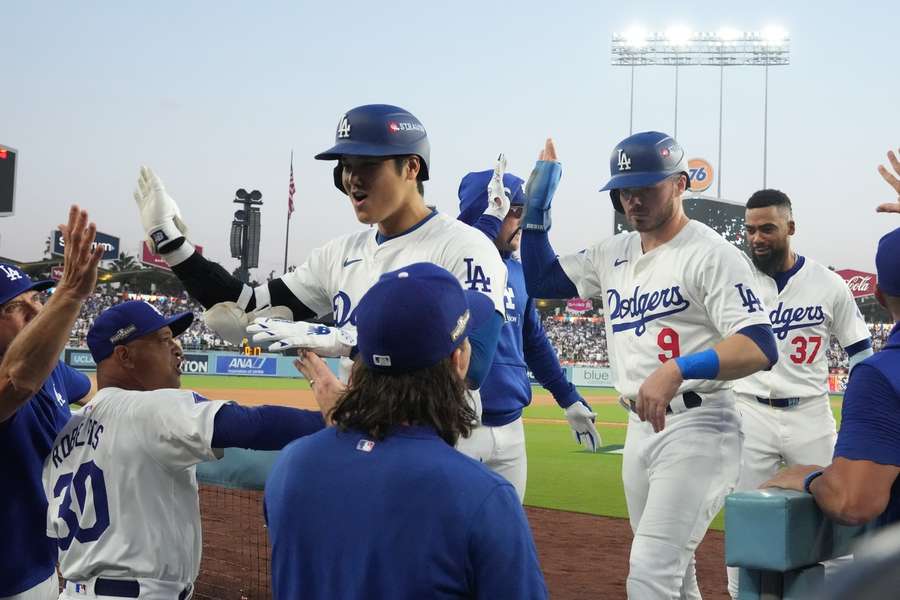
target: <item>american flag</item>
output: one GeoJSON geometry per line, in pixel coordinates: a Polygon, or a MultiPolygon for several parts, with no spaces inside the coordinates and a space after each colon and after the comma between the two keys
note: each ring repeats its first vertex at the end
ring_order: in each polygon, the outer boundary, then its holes
{"type": "Polygon", "coordinates": [[[294,211],[294,204],[293,199],[295,192],[295,186],[292,161],[292,156],[291,154],[290,173],[289,187],[288,204],[288,219],[294,211]]]}

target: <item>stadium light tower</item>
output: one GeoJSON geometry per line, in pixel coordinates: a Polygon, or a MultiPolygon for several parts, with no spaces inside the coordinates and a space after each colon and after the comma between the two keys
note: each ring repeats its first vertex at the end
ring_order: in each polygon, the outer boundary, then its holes
{"type": "Polygon", "coordinates": [[[635,66],[675,66],[675,135],[677,133],[678,70],[682,66],[718,66],[720,71],[719,100],[718,164],[717,198],[721,199],[722,167],[722,140],[724,97],[724,68],[732,66],[764,66],[764,123],[763,158],[763,186],[766,186],[767,164],[768,66],[788,65],[790,60],[790,38],[783,28],[771,25],[760,32],[740,31],[726,26],[715,32],[693,32],[681,25],[672,27],[665,32],[647,32],[636,25],[624,33],[613,33],[611,61],[612,66],[627,66],[631,68],[629,134],[633,133],[634,70],[635,66]]]}

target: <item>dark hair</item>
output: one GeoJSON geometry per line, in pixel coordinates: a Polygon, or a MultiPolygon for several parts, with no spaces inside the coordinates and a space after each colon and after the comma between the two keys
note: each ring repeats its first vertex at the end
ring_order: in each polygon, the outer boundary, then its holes
{"type": "MultiPolygon", "coordinates": [[[[402,174],[403,167],[409,157],[410,156],[418,156],[421,165],[423,159],[417,155],[406,155],[408,156],[402,156],[394,157],[395,168],[398,175],[402,174]]],[[[420,195],[424,197],[424,184],[421,178],[423,171],[420,166],[419,172],[417,175],[417,189],[420,195]]]]}
{"type": "Polygon", "coordinates": [[[746,204],[747,209],[763,208],[771,206],[782,207],[786,208],[788,212],[792,212],[792,205],[789,197],[782,191],[775,189],[762,189],[751,195],[746,204]]]}
{"type": "Polygon", "coordinates": [[[456,373],[449,356],[434,366],[403,374],[386,374],[369,369],[362,360],[357,359],[353,367],[349,385],[332,410],[330,416],[336,426],[342,430],[355,429],[364,432],[378,440],[383,439],[393,427],[402,425],[425,426],[434,427],[441,438],[451,445],[455,445],[460,436],[468,437],[477,417],[473,407],[468,402],[465,383],[456,373]]]}

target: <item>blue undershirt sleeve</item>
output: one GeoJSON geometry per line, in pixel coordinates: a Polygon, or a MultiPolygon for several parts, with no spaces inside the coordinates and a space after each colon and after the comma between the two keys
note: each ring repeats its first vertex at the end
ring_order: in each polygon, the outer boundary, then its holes
{"type": "Polygon", "coordinates": [[[550,244],[548,234],[544,232],[529,230],[522,230],[521,256],[526,287],[529,296],[533,298],[545,298],[550,299],[557,298],[566,299],[578,296],[577,288],[562,268],[557,257],[550,244]]]}
{"type": "Polygon", "coordinates": [[[778,362],[778,352],[776,342],[770,325],[758,324],[739,329],[737,333],[744,335],[752,340],[761,350],[769,361],[769,367],[765,370],[768,370],[778,362]]]}
{"type": "Polygon", "coordinates": [[[215,416],[213,436],[211,446],[215,448],[225,448],[234,447],[261,450],[279,450],[295,439],[314,433],[326,427],[321,412],[267,405],[251,407],[230,403],[219,409],[215,416]]]}
{"type": "Polygon", "coordinates": [[[523,334],[523,344],[524,358],[527,365],[542,386],[552,394],[560,407],[565,408],[581,399],[575,387],[567,380],[564,370],[560,365],[555,351],[550,343],[542,326],[538,313],[533,304],[533,299],[529,298],[526,304],[523,334]]]}
{"type": "Polygon", "coordinates": [[[472,226],[480,231],[492,242],[495,240],[500,231],[501,221],[495,216],[482,214],[472,226]]]}
{"type": "Polygon", "coordinates": [[[497,598],[514,598],[522,600],[534,600],[547,598],[548,593],[540,567],[530,529],[522,507],[512,486],[507,484],[497,486],[485,500],[471,522],[466,524],[469,534],[469,565],[473,572],[474,598],[482,600],[493,600],[497,598]]]}
{"type": "Polygon", "coordinates": [[[851,357],[867,349],[872,349],[872,343],[870,338],[865,338],[865,339],[850,345],[845,348],[846,353],[851,357]]]}
{"type": "Polygon", "coordinates": [[[492,365],[504,319],[496,310],[490,319],[480,327],[472,331],[469,336],[471,347],[471,356],[466,378],[471,388],[476,389],[480,387],[489,372],[492,365]]]}
{"type": "Polygon", "coordinates": [[[85,397],[91,391],[91,381],[86,375],[66,365],[62,370],[69,402],[75,403],[85,397]]]}

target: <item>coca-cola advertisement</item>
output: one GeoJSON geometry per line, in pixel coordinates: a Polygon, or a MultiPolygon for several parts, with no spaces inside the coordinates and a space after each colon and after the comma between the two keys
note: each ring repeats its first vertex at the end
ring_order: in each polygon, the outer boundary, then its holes
{"type": "Polygon", "coordinates": [[[854,298],[859,298],[874,295],[877,280],[875,274],[849,269],[845,269],[836,271],[846,282],[854,298]]]}
{"type": "Polygon", "coordinates": [[[591,299],[572,298],[567,303],[566,311],[572,313],[580,313],[588,311],[593,308],[591,299]]]}

